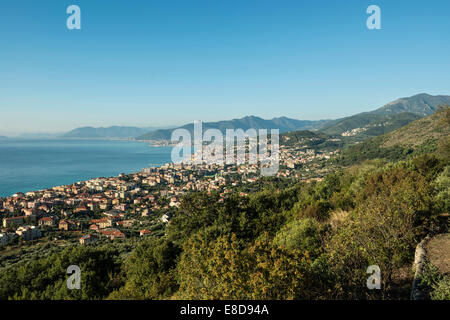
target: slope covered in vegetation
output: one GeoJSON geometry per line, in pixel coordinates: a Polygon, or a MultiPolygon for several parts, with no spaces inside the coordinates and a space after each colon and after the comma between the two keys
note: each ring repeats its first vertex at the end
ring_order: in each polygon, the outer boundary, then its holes
{"type": "Polygon", "coordinates": [[[387,133],[397,129],[407,124],[421,118],[417,115],[412,113],[406,113],[406,112],[392,115],[386,114],[381,114],[365,113],[359,114],[335,121],[324,127],[319,131],[332,135],[340,135],[346,132],[348,132],[354,129],[360,130],[354,134],[359,137],[364,138],[375,136],[387,133]]]}
{"type": "MultiPolygon", "coordinates": [[[[266,179],[259,189],[244,196],[237,190],[222,200],[219,193],[192,192],[186,195],[162,237],[152,237],[142,241],[129,255],[122,255],[115,248],[72,246],[37,260],[16,264],[0,272],[0,299],[409,299],[413,273],[411,269],[415,246],[427,235],[448,232],[448,216],[442,215],[449,212],[450,163],[447,135],[449,114],[447,108],[438,114],[402,129],[403,135],[391,148],[401,145],[415,149],[433,140],[433,151],[418,153],[413,152],[404,160],[389,161],[385,159],[364,160],[366,156],[360,155],[359,161],[352,166],[330,174],[321,181],[309,183],[293,180],[283,180],[283,189],[277,179],[266,179]],[[73,263],[82,269],[82,290],[67,290],[65,268],[73,263]],[[381,290],[367,289],[367,268],[372,265],[380,266],[381,273],[381,290]],[[423,127],[441,127],[440,135],[426,128],[419,132],[411,133],[418,125],[423,127]],[[423,135],[422,143],[410,146],[409,141],[420,139],[418,135],[423,135]]],[[[431,298],[448,297],[448,280],[439,280],[439,288],[429,294],[431,298]]],[[[377,148],[395,138],[389,135],[378,142],[377,148]]]]}
{"type": "Polygon", "coordinates": [[[387,134],[369,139],[357,144],[343,150],[342,155],[340,160],[341,164],[348,165],[360,162],[368,159],[383,158],[393,161],[407,158],[419,154],[423,154],[433,152],[440,146],[442,151],[448,155],[450,130],[450,107],[443,107],[433,115],[415,121],[411,123],[387,134]]]}
{"type": "Polygon", "coordinates": [[[330,175],[324,181],[309,184],[292,182],[291,187],[281,190],[266,185],[265,189],[245,197],[235,193],[220,203],[218,194],[194,193],[185,198],[180,209],[168,227],[165,236],[144,241],[126,259],[120,259],[116,251],[103,247],[93,248],[73,247],[39,260],[12,267],[0,274],[0,299],[96,299],[100,298],[123,299],[313,299],[408,298],[412,275],[410,271],[415,245],[427,234],[445,228],[437,218],[448,205],[440,193],[448,191],[449,185],[439,185],[440,178],[449,162],[432,155],[423,155],[407,161],[392,163],[373,161],[330,175]],[[64,265],[77,264],[83,269],[81,291],[66,290],[64,265]],[[366,288],[366,270],[369,265],[378,265],[383,272],[382,291],[372,291],[366,288]]]}

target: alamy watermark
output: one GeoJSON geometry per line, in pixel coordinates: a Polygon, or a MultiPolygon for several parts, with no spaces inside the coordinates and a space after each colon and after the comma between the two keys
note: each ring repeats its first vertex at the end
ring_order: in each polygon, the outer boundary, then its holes
{"type": "Polygon", "coordinates": [[[371,275],[368,277],[366,285],[369,290],[377,289],[381,289],[381,271],[379,266],[377,265],[371,265],[367,268],[366,273],[371,275]]]}
{"type": "Polygon", "coordinates": [[[219,129],[208,129],[203,133],[201,121],[194,121],[193,139],[190,130],[182,128],[177,129],[172,132],[171,141],[178,144],[173,148],[171,155],[172,162],[176,164],[194,164],[199,165],[204,163],[217,165],[232,164],[241,165],[247,163],[251,165],[260,164],[260,173],[264,176],[273,176],[278,172],[279,166],[279,129],[271,129],[270,142],[270,156],[269,153],[269,146],[267,133],[267,129],[249,129],[245,131],[242,129],[226,129],[225,137],[219,129]]]}
{"type": "Polygon", "coordinates": [[[69,30],[72,30],[77,29],[77,30],[81,29],[81,10],[79,6],[77,5],[71,5],[66,9],[66,13],[71,15],[67,18],[66,23],[66,25],[69,30]]]}
{"type": "Polygon", "coordinates": [[[81,289],[81,270],[79,266],[75,265],[70,265],[67,269],[67,274],[71,274],[67,280],[67,288],[71,290],[76,289],[81,289]]]}
{"type": "Polygon", "coordinates": [[[371,15],[366,19],[366,25],[369,30],[380,30],[381,28],[381,10],[379,6],[375,5],[371,5],[367,8],[366,13],[371,15]]]}
{"type": "MultiPolygon", "coordinates": [[[[366,19],[366,25],[369,30],[381,30],[381,8],[377,5],[369,5],[366,10],[366,13],[371,15],[366,19]]],[[[77,5],[71,5],[66,8],[66,13],[70,15],[66,21],[66,25],[69,30],[81,30],[81,8],[77,5]]]]}

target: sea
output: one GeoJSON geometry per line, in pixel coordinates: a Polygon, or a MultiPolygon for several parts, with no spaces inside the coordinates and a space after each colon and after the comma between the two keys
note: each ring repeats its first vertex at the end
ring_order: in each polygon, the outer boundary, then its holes
{"type": "Polygon", "coordinates": [[[171,147],[163,146],[152,146],[147,143],[134,141],[98,140],[36,140],[7,139],[0,141],[0,197],[7,197],[19,192],[35,191],[62,185],[66,185],[99,177],[110,177],[117,176],[121,173],[134,173],[151,166],[155,168],[171,161],[171,147]]]}

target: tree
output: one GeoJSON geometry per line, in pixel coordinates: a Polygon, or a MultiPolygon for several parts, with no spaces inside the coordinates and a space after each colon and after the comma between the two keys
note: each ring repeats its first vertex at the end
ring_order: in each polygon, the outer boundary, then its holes
{"type": "Polygon", "coordinates": [[[180,250],[173,242],[163,239],[153,238],[139,245],[126,260],[123,266],[123,271],[125,278],[125,285],[110,295],[109,299],[162,299],[170,297],[178,288],[175,275],[174,269],[176,265],[180,250]]]}
{"type": "Polygon", "coordinates": [[[405,163],[393,167],[389,166],[382,171],[374,173],[367,178],[365,186],[360,194],[356,209],[349,218],[345,226],[338,230],[327,244],[327,252],[336,275],[339,279],[339,289],[345,297],[356,298],[367,297],[368,293],[365,288],[366,268],[370,265],[378,265],[382,272],[382,293],[387,295],[393,284],[393,276],[402,266],[411,264],[415,245],[429,231],[433,214],[432,189],[426,178],[417,172],[407,169],[405,163]]]}
{"type": "Polygon", "coordinates": [[[433,184],[435,189],[437,193],[436,197],[437,203],[437,207],[444,212],[449,213],[450,211],[450,166],[447,166],[439,175],[436,179],[433,184]]]}
{"type": "Polygon", "coordinates": [[[37,260],[10,267],[7,271],[0,274],[0,299],[37,299],[41,300],[62,299],[101,299],[107,296],[114,288],[114,280],[119,271],[119,264],[117,260],[117,253],[115,250],[103,247],[99,248],[78,246],[74,247],[69,247],[60,252],[54,253],[47,257],[37,260]],[[81,290],[71,290],[67,288],[66,282],[68,277],[67,272],[67,268],[71,265],[76,265],[80,267],[81,271],[81,290]]]}
{"type": "Polygon", "coordinates": [[[315,220],[306,218],[307,219],[294,220],[286,224],[276,235],[274,239],[274,244],[285,248],[289,250],[299,250],[303,252],[308,252],[310,256],[314,259],[318,257],[322,251],[322,241],[320,233],[320,225],[315,220]]]}
{"type": "Polygon", "coordinates": [[[307,253],[303,253],[298,250],[287,250],[273,245],[266,239],[258,240],[251,244],[246,245],[240,244],[235,235],[221,237],[215,241],[209,242],[204,234],[198,234],[187,243],[178,266],[180,289],[174,298],[189,299],[296,299],[308,296],[309,283],[306,271],[311,262],[307,253]]]}

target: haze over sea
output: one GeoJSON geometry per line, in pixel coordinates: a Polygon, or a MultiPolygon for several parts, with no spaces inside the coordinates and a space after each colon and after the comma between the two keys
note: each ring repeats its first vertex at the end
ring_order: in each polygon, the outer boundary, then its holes
{"type": "Polygon", "coordinates": [[[0,142],[0,197],[6,197],[18,192],[25,192],[44,189],[99,177],[107,177],[116,176],[121,173],[131,173],[139,171],[146,167],[157,166],[170,162],[171,147],[154,147],[142,142],[128,141],[98,140],[29,140],[9,139],[0,142]]]}

